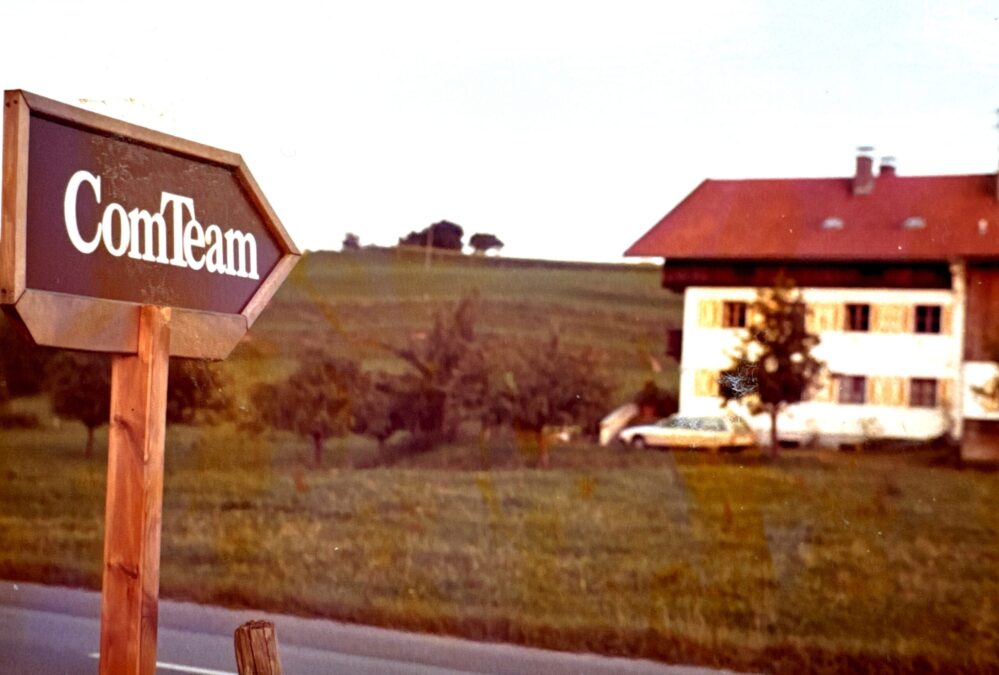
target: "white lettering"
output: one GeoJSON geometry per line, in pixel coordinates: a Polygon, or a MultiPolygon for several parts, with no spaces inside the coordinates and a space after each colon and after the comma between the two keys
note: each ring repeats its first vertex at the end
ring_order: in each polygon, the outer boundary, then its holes
{"type": "Polygon", "coordinates": [[[192,249],[197,248],[204,248],[205,242],[205,233],[200,223],[196,220],[192,219],[186,224],[184,232],[184,254],[188,265],[194,270],[200,270],[205,264],[205,259],[204,255],[196,259],[192,249]]]}
{"type": "Polygon", "coordinates": [[[208,272],[214,273],[225,274],[226,269],[223,246],[223,234],[221,229],[218,225],[212,224],[206,230],[206,245],[209,247],[206,256],[206,268],[208,272]]]}
{"type": "Polygon", "coordinates": [[[167,246],[167,240],[166,223],[161,213],[150,214],[147,210],[140,210],[136,208],[128,213],[131,226],[131,245],[129,253],[130,258],[165,264],[169,261],[166,252],[167,246]],[[154,240],[156,244],[157,256],[153,254],[154,240]],[[155,224],[156,239],[153,238],[155,224]],[[140,254],[140,241],[143,245],[140,254]],[[142,230],[138,229],[140,225],[144,226],[142,230]]]}
{"type": "Polygon", "coordinates": [[[184,227],[183,222],[183,211],[185,207],[189,209],[193,219],[194,215],[194,202],[191,198],[165,192],[161,193],[161,202],[160,213],[165,212],[168,205],[172,205],[171,229],[173,234],[173,255],[170,264],[184,269],[187,265],[184,255],[183,238],[184,227]]]}
{"type": "Polygon", "coordinates": [[[112,256],[119,257],[125,253],[129,246],[130,232],[129,219],[124,207],[116,203],[111,203],[105,209],[100,226],[102,231],[104,246],[112,256]],[[120,229],[120,236],[116,247],[113,237],[113,227],[116,213],[120,229]]]}
{"type": "Polygon", "coordinates": [[[101,236],[100,222],[96,227],[96,231],[91,241],[84,240],[80,233],[76,215],[77,197],[80,185],[85,182],[91,186],[95,195],[96,203],[100,204],[100,178],[84,170],[80,170],[73,174],[68,183],[64,199],[64,220],[70,241],[77,250],[84,254],[92,254],[100,244],[101,236]]]}
{"type": "Polygon", "coordinates": [[[77,215],[80,188],[85,182],[92,188],[96,204],[101,205],[101,178],[82,169],[73,174],[68,183],[64,197],[64,217],[67,234],[72,245],[83,254],[92,254],[101,244],[115,258],[127,254],[131,259],[214,273],[258,280],[257,243],[253,234],[234,229],[224,230],[216,223],[205,227],[196,219],[194,198],[162,191],[159,211],[154,213],[138,208],[127,211],[123,205],[113,202],[105,204],[101,220],[94,226],[94,236],[88,241],[81,233],[77,215]]]}
{"type": "Polygon", "coordinates": [[[256,262],[257,252],[255,239],[252,234],[245,234],[236,230],[230,230],[225,233],[227,248],[226,254],[228,261],[226,273],[230,275],[258,279],[256,262]],[[237,269],[235,263],[236,253],[238,253],[239,264],[237,269]],[[250,271],[246,269],[246,260],[250,260],[250,271]],[[234,252],[236,242],[240,243],[238,250],[234,252]]]}

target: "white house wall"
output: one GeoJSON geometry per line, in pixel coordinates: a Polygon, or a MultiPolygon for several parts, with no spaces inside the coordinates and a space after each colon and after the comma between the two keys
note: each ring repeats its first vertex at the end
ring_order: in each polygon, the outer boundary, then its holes
{"type": "MultiPolygon", "coordinates": [[[[839,289],[807,289],[802,289],[802,298],[811,306],[852,303],[887,306],[939,305],[951,326],[945,326],[942,334],[903,332],[890,333],[831,330],[819,331],[820,343],[813,354],[826,363],[829,373],[898,379],[932,378],[946,385],[951,393],[940,398],[937,407],[927,408],[904,405],[844,404],[833,401],[808,401],[789,407],[778,420],[782,438],[797,440],[818,440],[832,443],[871,437],[932,438],[953,430],[968,396],[955,395],[962,390],[961,335],[964,326],[953,325],[963,319],[963,311],[955,311],[952,292],[940,290],[839,289]]],[[[754,288],[717,288],[691,287],[686,290],[680,380],[680,411],[685,414],[718,414],[722,398],[704,393],[705,370],[716,373],[731,366],[730,354],[745,331],[738,328],[702,327],[701,302],[705,300],[751,302],[758,296],[754,288]]],[[[741,412],[760,435],[769,430],[769,421],[764,415],[751,419],[740,405],[730,405],[734,411],[741,412]]],[[[992,411],[989,416],[999,419],[999,411],[992,411]]]]}

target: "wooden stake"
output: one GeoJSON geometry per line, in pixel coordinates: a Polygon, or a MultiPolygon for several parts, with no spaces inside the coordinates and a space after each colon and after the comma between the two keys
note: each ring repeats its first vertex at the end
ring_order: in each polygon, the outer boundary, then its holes
{"type": "Polygon", "coordinates": [[[268,621],[250,621],[237,628],[234,638],[238,675],[281,675],[282,673],[278,652],[277,640],[274,624],[268,621]]]}
{"type": "Polygon", "coordinates": [[[116,355],[113,359],[105,533],[100,652],[100,675],[154,675],[156,658],[160,549],[167,384],[169,360],[169,331],[170,309],[144,305],[139,314],[138,353],[134,355],[116,355]]]}

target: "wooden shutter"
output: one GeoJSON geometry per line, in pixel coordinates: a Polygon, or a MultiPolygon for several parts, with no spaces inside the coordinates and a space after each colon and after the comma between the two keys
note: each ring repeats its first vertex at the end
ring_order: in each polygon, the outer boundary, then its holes
{"type": "Polygon", "coordinates": [[[698,326],[704,328],[714,328],[721,327],[722,319],[722,301],[713,299],[704,299],[699,301],[698,308],[698,326]]]}
{"type": "Polygon", "coordinates": [[[896,394],[894,405],[905,407],[909,405],[909,390],[907,378],[902,377],[894,377],[893,380],[893,390],[896,394]]]}
{"type": "Polygon", "coordinates": [[[953,306],[948,304],[941,307],[940,333],[945,334],[951,334],[953,331],[952,321],[953,323],[953,306]]]}
{"type": "Polygon", "coordinates": [[[912,332],[912,318],[913,310],[911,306],[898,304],[872,304],[870,312],[870,331],[881,333],[897,333],[912,332]]]}
{"type": "Polygon", "coordinates": [[[908,400],[908,383],[905,377],[885,377],[885,405],[906,407],[908,400]]]}
{"type": "Polygon", "coordinates": [[[867,404],[876,405],[884,405],[885,395],[884,378],[875,376],[867,378],[866,385],[865,400],[867,404]]]}
{"type": "Polygon", "coordinates": [[[952,405],[954,393],[954,381],[950,379],[939,379],[937,385],[937,405],[942,407],[952,405]]]}
{"type": "Polygon", "coordinates": [[[836,379],[831,373],[825,372],[817,381],[812,392],[811,400],[818,402],[834,402],[836,399],[836,379]]]}
{"type": "Polygon", "coordinates": [[[810,307],[810,311],[806,320],[806,328],[809,332],[814,333],[833,331],[838,331],[843,329],[843,305],[839,303],[816,303],[810,307]]]}
{"type": "Polygon", "coordinates": [[[845,305],[841,303],[836,303],[831,305],[830,327],[826,330],[837,331],[843,331],[845,328],[845,305]]]}
{"type": "Polygon", "coordinates": [[[906,406],[908,397],[907,392],[907,380],[901,377],[887,376],[873,376],[868,378],[867,389],[867,402],[874,405],[893,406],[906,406]]]}
{"type": "Polygon", "coordinates": [[[818,332],[817,321],[817,304],[810,304],[807,306],[806,317],[806,330],[810,333],[814,333],[818,332]]]}
{"type": "Polygon", "coordinates": [[[697,369],[695,373],[694,392],[695,396],[704,397],[719,396],[718,376],[717,372],[707,369],[697,369]]]}

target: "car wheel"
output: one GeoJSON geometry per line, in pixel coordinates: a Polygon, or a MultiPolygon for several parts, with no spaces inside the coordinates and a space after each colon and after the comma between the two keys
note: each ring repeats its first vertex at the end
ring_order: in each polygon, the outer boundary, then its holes
{"type": "Polygon", "coordinates": [[[636,436],[632,438],[631,443],[632,447],[639,449],[644,449],[648,447],[645,439],[641,436],[636,436]]]}

